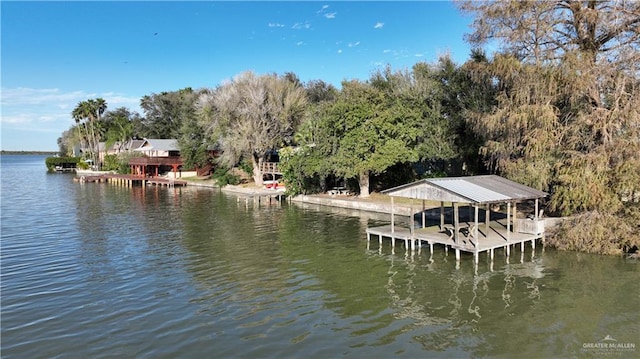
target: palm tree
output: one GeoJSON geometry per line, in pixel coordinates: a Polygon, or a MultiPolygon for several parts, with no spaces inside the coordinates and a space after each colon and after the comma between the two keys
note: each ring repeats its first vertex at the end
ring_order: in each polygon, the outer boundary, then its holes
{"type": "Polygon", "coordinates": [[[90,157],[95,165],[98,161],[98,146],[100,138],[100,122],[102,114],[106,111],[107,105],[105,100],[101,98],[97,98],[79,102],[72,112],[72,116],[78,126],[84,128],[84,137],[90,152],[90,157]]]}

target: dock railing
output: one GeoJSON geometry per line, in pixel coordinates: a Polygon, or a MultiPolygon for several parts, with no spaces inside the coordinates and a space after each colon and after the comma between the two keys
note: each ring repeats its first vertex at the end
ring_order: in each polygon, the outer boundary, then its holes
{"type": "Polygon", "coordinates": [[[269,173],[274,174],[281,174],[279,167],[277,162],[262,162],[261,165],[261,171],[264,175],[269,173]]]}

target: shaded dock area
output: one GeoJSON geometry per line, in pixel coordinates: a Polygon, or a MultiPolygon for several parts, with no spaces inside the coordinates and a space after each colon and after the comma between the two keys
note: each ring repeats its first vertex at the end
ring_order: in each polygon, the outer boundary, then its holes
{"type": "Polygon", "coordinates": [[[536,240],[544,240],[544,221],[539,210],[539,199],[546,197],[547,193],[520,184],[495,175],[451,178],[436,178],[419,181],[387,190],[383,192],[391,196],[391,224],[367,228],[366,233],[369,247],[372,236],[377,236],[381,248],[383,238],[389,238],[394,249],[397,240],[404,241],[406,249],[414,251],[427,244],[433,254],[434,245],[444,246],[445,252],[450,248],[454,250],[458,261],[462,252],[472,253],[477,264],[479,253],[486,252],[493,259],[495,249],[504,248],[508,257],[511,246],[519,244],[523,252],[527,241],[535,248],[536,240]],[[396,225],[394,199],[398,197],[422,200],[422,211],[413,211],[409,216],[409,224],[396,225]],[[530,213],[519,218],[517,207],[519,203],[533,201],[533,206],[524,206],[530,213]],[[440,208],[425,209],[425,201],[440,201],[440,208]]]}

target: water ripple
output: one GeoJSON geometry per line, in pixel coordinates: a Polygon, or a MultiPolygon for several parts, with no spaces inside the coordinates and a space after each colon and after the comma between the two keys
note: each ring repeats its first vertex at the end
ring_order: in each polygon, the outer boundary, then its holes
{"type": "Polygon", "coordinates": [[[240,205],[234,197],[206,189],[128,188],[102,184],[77,184],[67,175],[47,175],[27,165],[8,168],[2,163],[0,290],[2,294],[2,358],[112,358],[116,357],[167,358],[231,357],[235,358],[334,357],[474,357],[509,356],[570,357],[579,355],[580,343],[596,341],[608,335],[630,343],[638,320],[637,300],[628,294],[640,292],[636,264],[611,258],[538,251],[521,263],[480,263],[480,271],[467,260],[457,263],[443,253],[407,255],[402,250],[393,255],[388,247],[367,251],[365,230],[368,220],[318,209],[304,209],[288,204],[256,207],[240,205]],[[592,295],[594,288],[606,288],[597,297],[592,295]],[[520,337],[512,333],[530,333],[520,337]]]}

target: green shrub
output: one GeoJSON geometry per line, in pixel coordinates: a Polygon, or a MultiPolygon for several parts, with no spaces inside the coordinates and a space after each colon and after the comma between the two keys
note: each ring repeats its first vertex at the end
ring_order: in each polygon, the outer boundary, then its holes
{"type": "Polygon", "coordinates": [[[555,233],[548,238],[548,244],[561,250],[579,251],[583,252],[614,255],[629,251],[632,247],[640,247],[640,239],[637,234],[640,229],[640,205],[636,203],[627,203],[626,207],[620,212],[616,214],[612,214],[595,211],[588,212],[563,222],[555,233]]]}
{"type": "Polygon", "coordinates": [[[90,166],[87,162],[83,161],[79,161],[77,164],[77,168],[82,170],[86,170],[90,168],[90,166]]]}
{"type": "Polygon", "coordinates": [[[253,176],[253,167],[252,162],[246,159],[243,159],[238,165],[239,168],[241,169],[250,176],[253,176]]]}
{"type": "Polygon", "coordinates": [[[108,171],[119,171],[120,169],[120,162],[117,155],[105,155],[104,158],[103,166],[103,170],[108,171]]]}
{"type": "Polygon", "coordinates": [[[54,171],[56,166],[60,166],[68,168],[75,168],[79,167],[79,163],[83,162],[77,157],[47,157],[45,160],[46,168],[47,166],[48,171],[54,171]]]}
{"type": "Polygon", "coordinates": [[[212,175],[213,180],[221,187],[225,186],[229,184],[232,185],[236,185],[240,183],[240,178],[237,176],[232,174],[229,169],[218,167],[212,175]]]}

